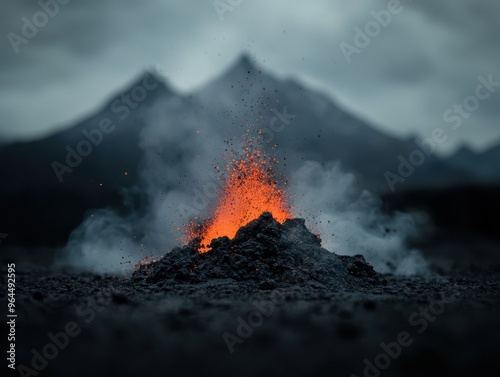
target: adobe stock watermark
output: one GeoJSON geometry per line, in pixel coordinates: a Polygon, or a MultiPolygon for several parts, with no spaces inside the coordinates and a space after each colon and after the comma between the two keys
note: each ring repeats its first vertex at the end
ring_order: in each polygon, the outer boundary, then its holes
{"type": "Polygon", "coordinates": [[[37,3],[40,9],[34,13],[31,17],[21,17],[21,23],[20,34],[16,33],[12,31],[7,34],[7,37],[16,55],[20,52],[20,46],[28,44],[30,40],[31,40],[37,36],[40,30],[46,26],[51,18],[53,18],[59,14],[62,5],[68,4],[71,0],[39,0],[37,3]]]}
{"type": "Polygon", "coordinates": [[[121,94],[120,98],[113,101],[110,107],[115,119],[105,117],[99,120],[98,126],[90,130],[84,129],[82,131],[83,138],[74,146],[67,145],[65,149],[67,153],[63,162],[57,161],[52,161],[51,166],[57,178],[60,183],[64,181],[64,174],[71,173],[82,163],[84,158],[89,156],[93,151],[97,147],[103,142],[105,136],[113,133],[116,128],[116,124],[121,122],[128,118],[132,110],[136,108],[147,99],[148,93],[156,89],[160,85],[158,71],[151,71],[151,72],[143,78],[142,82],[136,85],[127,92],[121,94]]]}
{"type": "MultiPolygon", "coordinates": [[[[218,197],[219,193],[223,186],[223,183],[220,179],[214,172],[209,172],[209,181],[203,187],[203,191],[197,188],[192,189],[194,194],[191,205],[180,203],[177,208],[179,213],[186,223],[192,219],[201,215],[202,211],[206,210],[212,201],[218,197]]],[[[260,130],[260,134],[267,135],[266,140],[269,142],[274,139],[275,135],[285,130],[286,128],[297,115],[295,114],[288,113],[286,105],[281,111],[274,109],[271,110],[274,115],[270,120],[269,126],[260,130]]],[[[245,141],[242,141],[240,150],[243,150],[246,145],[245,141]]]]}
{"type": "Polygon", "coordinates": [[[275,311],[276,306],[284,303],[285,299],[285,294],[279,289],[275,289],[270,294],[268,300],[258,301],[256,300],[252,302],[252,305],[255,309],[248,313],[244,318],[240,316],[236,318],[236,327],[234,333],[226,332],[221,335],[228,349],[228,350],[232,355],[235,351],[235,346],[239,344],[240,345],[254,333],[255,329],[261,326],[264,322],[264,318],[270,317],[275,311]]]}
{"type": "MultiPolygon", "coordinates": [[[[438,145],[446,143],[449,139],[449,130],[441,127],[436,127],[431,132],[430,138],[415,141],[417,147],[406,157],[399,155],[398,158],[399,164],[396,171],[384,171],[384,177],[391,192],[395,192],[397,183],[403,183],[414,174],[416,168],[424,164],[427,158],[435,153],[438,145]]],[[[500,86],[500,81],[495,81],[492,74],[488,74],[487,78],[482,75],[477,78],[478,84],[475,89],[474,94],[468,96],[459,104],[455,103],[443,113],[443,121],[448,124],[452,131],[456,131],[462,126],[465,120],[470,118],[472,114],[480,108],[480,103],[489,99],[492,95],[500,86]]]]}
{"type": "MultiPolygon", "coordinates": [[[[36,376],[47,367],[50,361],[55,359],[60,353],[66,349],[69,344],[71,339],[76,337],[81,333],[82,329],[77,321],[68,321],[61,331],[55,333],[49,332],[47,335],[48,341],[40,350],[33,348],[31,351],[32,357],[30,366],[19,364],[17,369],[21,377],[27,377],[36,376]]],[[[96,312],[102,312],[112,301],[113,290],[109,289],[104,289],[94,298],[90,298],[87,303],[81,305],[76,307],[76,313],[84,324],[90,324],[96,317],[96,312]]]]}
{"type": "MultiPolygon", "coordinates": [[[[403,12],[404,7],[400,0],[389,0],[386,9],[378,10],[371,10],[370,13],[372,19],[365,24],[363,28],[356,26],[354,29],[355,34],[354,35],[352,44],[342,41],[339,46],[347,63],[352,63],[352,54],[359,54],[370,45],[373,40],[380,35],[383,29],[389,26],[393,19],[393,17],[403,12]]],[[[413,0],[406,0],[410,2],[413,0]]]]}
{"type": "Polygon", "coordinates": [[[215,0],[212,4],[221,22],[225,20],[224,14],[228,12],[232,12],[243,3],[243,0],[215,0]]]}
{"type": "MultiPolygon", "coordinates": [[[[424,307],[420,307],[418,311],[413,312],[408,319],[408,323],[413,328],[409,331],[403,331],[399,332],[393,341],[386,343],[384,342],[380,343],[381,351],[377,355],[370,359],[366,358],[363,361],[364,367],[362,376],[367,377],[379,377],[383,371],[390,367],[393,361],[400,357],[404,349],[413,344],[414,339],[411,333],[414,331],[418,334],[422,334],[438,317],[444,313],[447,304],[456,302],[460,293],[456,293],[447,297],[444,293],[441,293],[441,300],[432,300],[428,306],[424,307]]],[[[359,377],[355,373],[349,377],[359,377]]]]}

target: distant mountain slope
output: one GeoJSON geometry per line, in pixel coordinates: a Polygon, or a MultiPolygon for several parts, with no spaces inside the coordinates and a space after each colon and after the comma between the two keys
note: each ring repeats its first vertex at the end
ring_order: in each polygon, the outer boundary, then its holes
{"type": "MultiPolygon", "coordinates": [[[[192,98],[202,105],[202,117],[211,121],[214,126],[227,131],[239,126],[245,129],[250,124],[266,130],[271,135],[272,141],[278,144],[281,151],[288,151],[289,168],[293,170],[305,159],[313,159],[321,161],[340,161],[346,171],[357,173],[361,185],[375,191],[385,191],[389,190],[384,174],[388,170],[397,172],[400,155],[406,158],[418,147],[413,141],[396,138],[380,131],[342,109],[324,95],[311,90],[292,80],[279,80],[261,70],[253,65],[248,57],[243,56],[230,70],[194,94],[192,98]],[[287,119],[285,112],[289,114],[287,119]]],[[[435,156],[429,156],[424,164],[416,169],[414,174],[406,180],[401,189],[407,189],[420,186],[442,186],[472,179],[472,177],[435,156]]]]}
{"type": "MultiPolygon", "coordinates": [[[[141,163],[148,145],[141,142],[147,128],[144,112],[151,108],[163,110],[161,126],[164,132],[186,129],[195,123],[206,132],[214,131],[223,138],[239,137],[249,129],[261,133],[277,146],[278,154],[286,160],[286,169],[293,172],[304,160],[311,159],[323,162],[340,161],[344,169],[357,174],[360,186],[381,192],[389,190],[383,173],[388,170],[397,172],[399,155],[406,157],[417,147],[413,141],[400,139],[381,132],[360,119],[347,113],[325,96],[311,90],[292,80],[279,80],[255,67],[247,56],[243,56],[227,72],[190,95],[182,96],[175,93],[159,78],[151,74],[144,75],[105,105],[100,111],[75,125],[40,140],[0,146],[0,206],[2,213],[0,220],[0,231],[9,234],[11,242],[39,244],[41,242],[64,243],[69,233],[81,220],[85,212],[90,209],[110,206],[119,207],[122,202],[121,189],[137,185],[141,171],[141,163]]],[[[445,160],[430,156],[397,190],[405,190],[417,187],[436,187],[478,181],[487,181],[490,175],[499,176],[491,163],[500,153],[498,148],[483,155],[484,164],[480,170],[474,168],[477,158],[464,154],[445,160]]],[[[181,135],[181,139],[172,139],[165,147],[164,159],[182,159],[180,144],[190,142],[181,135]]]]}
{"type": "Polygon", "coordinates": [[[477,181],[484,183],[495,182],[500,183],[500,145],[497,145],[481,153],[477,153],[466,147],[460,148],[456,153],[449,157],[446,161],[452,167],[463,170],[476,177],[477,181]]]}
{"type": "Polygon", "coordinates": [[[82,219],[84,213],[87,209],[121,205],[120,190],[124,187],[129,187],[137,182],[139,163],[143,154],[138,145],[139,135],[145,125],[140,115],[159,98],[168,98],[175,95],[161,79],[148,73],[140,78],[107,104],[98,112],[72,127],[39,140],[5,145],[0,147],[0,175],[1,179],[0,196],[0,207],[2,211],[0,218],[0,229],[10,235],[10,241],[14,243],[37,244],[42,240],[59,243],[64,242],[69,233],[82,219]],[[72,152],[73,167],[68,166],[66,159],[69,148],[78,154],[79,146],[82,153],[87,155],[89,144],[93,150],[88,155],[77,157],[72,152]],[[73,171],[59,167],[58,174],[54,171],[55,161],[73,171]],[[146,85],[151,89],[140,89],[146,85]],[[134,98],[143,100],[134,102],[134,98]]]}

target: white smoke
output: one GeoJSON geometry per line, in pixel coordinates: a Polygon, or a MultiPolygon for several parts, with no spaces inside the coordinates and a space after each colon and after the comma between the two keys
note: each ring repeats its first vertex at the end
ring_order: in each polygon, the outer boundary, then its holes
{"type": "Polygon", "coordinates": [[[199,122],[199,118],[188,107],[185,112],[179,112],[183,107],[182,99],[174,98],[165,101],[160,101],[143,115],[148,121],[140,136],[140,146],[145,156],[141,168],[141,182],[138,188],[147,198],[147,207],[140,212],[124,217],[111,210],[96,210],[73,232],[67,245],[62,251],[60,263],[83,269],[90,269],[96,272],[129,272],[134,264],[144,257],[159,257],[182,243],[182,233],[184,225],[195,216],[205,217],[215,204],[214,181],[207,173],[214,170],[213,166],[220,165],[224,148],[223,138],[205,124],[199,122]],[[171,114],[177,114],[174,118],[171,114]]]}
{"type": "MultiPolygon", "coordinates": [[[[241,142],[242,129],[233,129],[231,135],[227,129],[219,126],[220,114],[200,109],[207,108],[205,98],[201,104],[190,102],[180,96],[159,101],[142,116],[149,121],[140,136],[140,146],[144,153],[140,183],[135,190],[147,196],[147,205],[127,216],[122,216],[110,210],[96,210],[73,232],[61,258],[62,263],[99,272],[117,272],[130,271],[132,266],[146,256],[157,257],[180,245],[184,225],[196,215],[205,220],[216,203],[217,180],[213,178],[214,166],[224,166],[223,153],[230,148],[223,140],[232,137],[241,137],[233,141],[234,146],[241,142]]],[[[398,274],[412,274],[424,271],[426,264],[418,251],[409,249],[405,245],[405,240],[415,229],[410,215],[398,214],[392,216],[382,213],[379,201],[372,194],[356,189],[353,176],[342,172],[338,164],[332,163],[326,166],[313,161],[305,162],[295,173],[289,175],[294,208],[297,216],[305,218],[309,227],[313,232],[320,233],[325,248],[339,254],[361,254],[380,272],[392,272],[398,274]]],[[[235,108],[236,104],[228,103],[227,108],[235,108]]]]}
{"type": "Polygon", "coordinates": [[[382,212],[380,200],[368,192],[357,189],[355,185],[355,179],[353,175],[342,172],[339,163],[331,163],[326,166],[314,161],[308,161],[290,178],[290,188],[293,199],[294,210],[297,216],[306,219],[306,224],[312,232],[319,233],[322,239],[322,246],[328,250],[343,255],[362,254],[365,258],[378,272],[408,275],[426,272],[426,263],[418,250],[408,248],[405,244],[407,237],[416,232],[415,224],[411,215],[400,213],[390,216],[382,212]]]}
{"type": "Polygon", "coordinates": [[[134,231],[134,222],[132,218],[122,218],[114,212],[110,210],[95,210],[92,215],[89,215],[86,219],[78,228],[74,230],[66,247],[63,252],[59,261],[63,264],[68,264],[74,267],[81,268],[85,270],[89,269],[95,272],[116,272],[128,270],[130,269],[133,257],[137,257],[137,251],[140,247],[134,231]]]}
{"type": "MultiPolygon", "coordinates": [[[[391,217],[381,211],[381,203],[374,195],[356,188],[353,175],[342,172],[338,163],[332,163],[325,166],[315,161],[308,161],[291,176],[289,185],[295,215],[306,219],[306,224],[311,231],[321,234],[323,248],[341,255],[362,254],[378,272],[405,275],[424,273],[427,265],[419,251],[406,247],[405,242],[408,236],[416,232],[414,221],[409,214],[397,213],[391,217]]],[[[127,271],[144,256],[159,256],[181,243],[177,228],[184,219],[178,214],[179,203],[192,203],[194,194],[186,184],[178,184],[180,169],[198,184],[203,181],[196,175],[204,175],[198,170],[206,167],[196,159],[178,166],[169,166],[156,158],[150,158],[145,167],[145,178],[152,200],[147,212],[141,216],[121,217],[109,209],[96,211],[74,232],[66,249],[66,262],[98,272],[120,272],[127,271]],[[176,183],[171,180],[177,181],[178,187],[168,190],[168,185],[176,183]]],[[[211,207],[207,206],[203,214],[207,214],[211,207]]],[[[154,147],[147,145],[153,155],[154,147]]]]}

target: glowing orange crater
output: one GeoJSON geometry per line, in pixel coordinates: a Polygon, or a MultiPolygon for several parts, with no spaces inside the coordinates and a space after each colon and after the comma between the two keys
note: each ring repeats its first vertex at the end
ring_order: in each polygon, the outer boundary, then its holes
{"type": "Polygon", "coordinates": [[[284,190],[280,188],[272,171],[271,162],[260,152],[253,152],[243,158],[233,161],[228,170],[228,177],[222,189],[211,218],[200,231],[195,231],[193,226],[189,226],[187,230],[188,239],[201,238],[201,252],[209,251],[208,246],[213,239],[224,236],[233,238],[239,228],[257,218],[264,212],[270,212],[276,220],[282,223],[287,219],[292,218],[291,209],[284,190]]]}

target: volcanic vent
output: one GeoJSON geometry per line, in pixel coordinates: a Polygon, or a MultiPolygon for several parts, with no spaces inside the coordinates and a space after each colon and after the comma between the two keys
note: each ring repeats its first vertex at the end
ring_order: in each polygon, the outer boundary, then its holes
{"type": "Polygon", "coordinates": [[[273,218],[272,214],[267,212],[239,229],[232,240],[225,236],[213,240],[208,251],[200,253],[200,245],[196,240],[186,246],[174,249],[159,260],[140,265],[133,275],[133,279],[137,282],[157,283],[161,285],[181,283],[195,284],[210,279],[232,279],[238,281],[253,282],[260,287],[270,289],[281,283],[289,283],[294,284],[314,281],[338,287],[358,286],[358,284],[383,282],[382,278],[367,264],[362,256],[339,256],[322,248],[320,238],[307,230],[304,219],[288,219],[282,224],[273,218]]]}
{"type": "Polygon", "coordinates": [[[173,283],[197,283],[212,279],[232,279],[238,281],[253,282],[262,288],[273,288],[279,283],[297,284],[314,281],[344,287],[365,281],[376,282],[383,281],[361,255],[351,257],[339,256],[322,248],[320,238],[308,230],[303,219],[293,218],[289,198],[273,172],[273,167],[278,160],[267,155],[250,140],[240,156],[233,152],[227,168],[227,177],[220,191],[218,201],[211,217],[203,223],[186,224],[186,246],[174,249],[158,260],[138,265],[133,275],[134,280],[162,285],[173,283]]]}
{"type": "Polygon", "coordinates": [[[211,217],[202,224],[192,223],[187,225],[185,239],[186,243],[193,239],[200,239],[200,252],[208,251],[210,242],[214,239],[225,236],[233,238],[239,229],[265,212],[271,212],[277,221],[281,223],[292,218],[291,207],[288,202],[288,198],[283,188],[278,185],[278,181],[273,171],[273,166],[277,163],[277,159],[269,156],[253,145],[253,140],[249,139],[241,157],[237,157],[233,151],[230,161],[225,168],[227,176],[223,187],[220,191],[217,205],[214,209],[211,217]]]}

